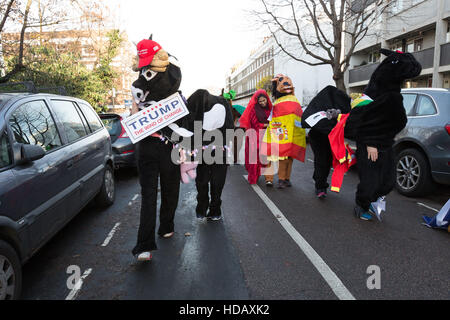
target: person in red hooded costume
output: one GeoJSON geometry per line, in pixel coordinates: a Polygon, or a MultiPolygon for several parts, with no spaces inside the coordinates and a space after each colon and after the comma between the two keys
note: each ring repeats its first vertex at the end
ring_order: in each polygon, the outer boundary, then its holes
{"type": "Polygon", "coordinates": [[[273,177],[271,163],[265,165],[261,163],[260,157],[259,146],[269,122],[268,118],[272,108],[272,104],[266,90],[260,89],[255,92],[247,106],[240,120],[240,126],[246,129],[245,162],[245,166],[248,173],[248,182],[251,184],[256,184],[261,174],[261,168],[265,167],[265,178],[267,186],[273,186],[273,177]]]}

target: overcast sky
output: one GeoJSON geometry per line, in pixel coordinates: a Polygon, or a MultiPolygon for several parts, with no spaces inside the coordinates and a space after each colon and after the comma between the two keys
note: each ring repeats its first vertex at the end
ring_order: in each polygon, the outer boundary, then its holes
{"type": "Polygon", "coordinates": [[[250,51],[259,45],[267,31],[257,31],[249,16],[248,11],[256,4],[255,0],[129,0],[125,1],[111,0],[120,5],[120,12],[122,23],[121,28],[126,30],[131,41],[137,42],[153,33],[153,40],[157,41],[166,51],[177,57],[181,65],[183,77],[181,88],[187,96],[197,89],[202,88],[224,87],[226,74],[235,63],[246,58],[250,55],[250,51]]]}

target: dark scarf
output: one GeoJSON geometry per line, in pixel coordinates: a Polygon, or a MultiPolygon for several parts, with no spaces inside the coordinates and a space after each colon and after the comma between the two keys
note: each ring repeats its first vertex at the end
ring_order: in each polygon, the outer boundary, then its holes
{"type": "Polygon", "coordinates": [[[268,116],[267,114],[268,108],[268,101],[266,107],[261,106],[258,102],[260,97],[264,97],[267,99],[269,98],[262,94],[257,97],[257,103],[256,103],[254,108],[255,110],[256,116],[259,122],[264,124],[270,122],[267,120],[268,116]]]}

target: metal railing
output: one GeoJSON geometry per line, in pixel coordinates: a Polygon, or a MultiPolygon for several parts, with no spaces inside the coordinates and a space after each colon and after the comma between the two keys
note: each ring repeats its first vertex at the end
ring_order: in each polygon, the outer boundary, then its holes
{"type": "Polygon", "coordinates": [[[450,65],[450,43],[448,43],[441,45],[440,62],[440,64],[438,65],[443,66],[450,65]]]}
{"type": "Polygon", "coordinates": [[[354,83],[369,80],[374,70],[378,67],[380,63],[373,63],[362,66],[356,67],[350,70],[349,73],[349,83],[354,83]]]}

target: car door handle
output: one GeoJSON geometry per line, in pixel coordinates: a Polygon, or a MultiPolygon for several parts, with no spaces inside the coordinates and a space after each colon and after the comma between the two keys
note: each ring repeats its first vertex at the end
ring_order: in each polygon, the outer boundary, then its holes
{"type": "Polygon", "coordinates": [[[73,167],[74,163],[74,160],[69,160],[67,163],[67,168],[69,168],[69,169],[73,167]]]}

